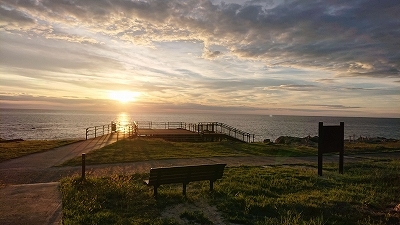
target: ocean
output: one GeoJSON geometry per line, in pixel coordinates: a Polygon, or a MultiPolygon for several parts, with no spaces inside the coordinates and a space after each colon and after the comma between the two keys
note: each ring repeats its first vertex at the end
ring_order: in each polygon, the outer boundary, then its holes
{"type": "Polygon", "coordinates": [[[340,122],[344,122],[345,128],[345,138],[354,137],[380,137],[400,139],[400,118],[377,118],[355,117],[327,117],[305,116],[264,115],[220,114],[195,114],[185,113],[181,114],[173,113],[137,113],[123,112],[119,113],[105,112],[71,111],[14,109],[0,109],[0,138],[6,139],[42,140],[61,139],[85,139],[85,128],[109,124],[113,121],[123,122],[140,121],[165,122],[184,122],[188,123],[209,122],[219,122],[227,124],[236,128],[255,135],[255,141],[262,141],[265,139],[275,140],[281,136],[292,136],[299,137],[314,136],[318,135],[318,122],[324,122],[324,125],[339,125],[340,122]]]}

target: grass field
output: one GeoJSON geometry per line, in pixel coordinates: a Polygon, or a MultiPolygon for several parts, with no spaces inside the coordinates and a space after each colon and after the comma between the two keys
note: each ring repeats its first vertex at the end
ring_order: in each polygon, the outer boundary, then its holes
{"type": "MultiPolygon", "coordinates": [[[[67,178],[62,181],[64,224],[71,224],[398,224],[400,220],[400,212],[393,210],[400,202],[400,162],[388,159],[368,160],[362,162],[345,164],[345,175],[337,174],[337,164],[324,164],[324,177],[317,177],[315,165],[301,165],[290,167],[279,166],[269,167],[234,167],[226,169],[223,179],[216,182],[213,193],[208,192],[208,182],[196,182],[189,184],[187,199],[181,195],[181,185],[164,185],[159,188],[159,197],[157,201],[152,198],[153,189],[143,184],[143,180],[147,178],[149,174],[134,174],[130,176],[118,176],[99,178],[88,178],[83,184],[79,178],[67,178]]],[[[137,161],[157,159],[225,156],[295,156],[316,155],[316,147],[292,144],[268,144],[260,143],[246,144],[230,142],[206,143],[189,143],[169,142],[157,139],[135,139],[133,140],[124,140],[88,154],[86,162],[94,164],[137,161]]],[[[399,151],[399,143],[391,143],[369,144],[346,144],[347,154],[376,152],[399,151]]],[[[69,161],[68,165],[80,164],[80,159],[69,161]]]]}
{"type": "Polygon", "coordinates": [[[11,159],[34,153],[46,151],[54,148],[73,143],[78,141],[76,140],[31,140],[27,141],[22,141],[4,142],[0,142],[0,162],[11,159]]]}
{"type": "Polygon", "coordinates": [[[84,183],[77,177],[63,179],[60,188],[63,198],[63,206],[64,224],[400,224],[400,212],[393,210],[400,201],[400,162],[392,160],[382,160],[357,163],[345,164],[345,174],[341,175],[337,173],[337,165],[329,165],[325,167],[324,177],[316,176],[316,169],[309,165],[290,167],[277,166],[273,167],[245,167],[227,168],[223,178],[215,183],[214,192],[209,194],[208,187],[208,182],[195,182],[188,185],[187,199],[181,195],[181,185],[164,185],[159,188],[159,197],[157,201],[152,196],[152,188],[143,184],[142,180],[148,177],[148,174],[134,174],[130,176],[117,176],[101,178],[88,178],[84,183]]]}
{"type": "MultiPolygon", "coordinates": [[[[257,167],[227,167],[223,178],[215,183],[213,193],[209,192],[208,181],[189,183],[187,197],[182,197],[182,184],[164,185],[159,188],[159,197],[157,201],[152,197],[153,189],[143,184],[143,180],[148,178],[148,174],[133,174],[129,176],[89,177],[84,182],[78,177],[70,177],[62,179],[60,189],[63,201],[63,224],[400,224],[400,210],[395,210],[400,204],[400,161],[393,159],[367,160],[355,163],[345,163],[344,174],[337,174],[337,164],[324,163],[324,176],[318,178],[315,165],[279,166],[257,167]]],[[[158,159],[228,156],[304,156],[317,154],[317,149],[315,145],[253,143],[249,144],[231,142],[203,143],[189,143],[169,142],[158,139],[126,139],[87,154],[87,164],[117,163],[158,159]]],[[[20,142],[1,143],[2,154],[7,153],[1,159],[8,159],[40,151],[45,151],[72,141],[22,141],[20,142]]],[[[400,150],[399,142],[374,144],[358,143],[345,143],[345,154],[353,154],[369,152],[391,152],[400,150]]],[[[81,165],[80,157],[65,165],[81,165]]]]}
{"type": "MultiPolygon", "coordinates": [[[[244,143],[224,141],[222,142],[200,142],[196,143],[182,142],[171,142],[160,139],[124,139],[101,149],[88,153],[86,159],[86,164],[97,164],[118,163],[151,160],[184,158],[207,157],[232,156],[281,156],[285,157],[296,156],[308,156],[317,155],[317,145],[287,144],[244,143]]],[[[345,143],[345,155],[370,152],[388,152],[400,150],[400,141],[374,144],[358,143],[345,143]]],[[[62,164],[65,166],[77,166],[81,165],[81,158],[78,157],[62,164]]]]}

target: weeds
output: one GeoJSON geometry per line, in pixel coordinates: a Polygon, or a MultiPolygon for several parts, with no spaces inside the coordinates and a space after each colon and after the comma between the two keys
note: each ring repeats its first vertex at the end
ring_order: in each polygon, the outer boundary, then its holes
{"type": "MultiPolygon", "coordinates": [[[[175,219],[161,216],[163,211],[168,207],[180,204],[193,204],[200,201],[205,201],[212,206],[216,206],[226,223],[245,224],[398,224],[400,220],[400,214],[390,209],[396,206],[400,198],[400,181],[398,172],[400,168],[400,162],[393,160],[388,161],[352,163],[345,165],[345,175],[338,174],[334,165],[327,165],[328,169],[323,177],[318,177],[315,167],[246,167],[226,168],[224,177],[215,183],[214,192],[209,193],[208,181],[190,183],[188,187],[187,199],[181,195],[181,184],[164,185],[159,188],[159,197],[157,201],[152,198],[152,188],[143,184],[142,180],[147,178],[148,174],[137,174],[125,177],[121,176],[115,176],[107,178],[89,178],[86,182],[82,183],[79,178],[69,178],[62,181],[61,189],[63,197],[64,222],[68,224],[179,224],[175,219]]],[[[183,209],[179,215],[190,224],[210,224],[215,223],[214,219],[203,212],[204,207],[197,210],[183,209]]]]}

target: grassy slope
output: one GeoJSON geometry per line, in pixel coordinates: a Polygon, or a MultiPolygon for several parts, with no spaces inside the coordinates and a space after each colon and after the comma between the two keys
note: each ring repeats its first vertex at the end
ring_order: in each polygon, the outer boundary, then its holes
{"type": "MultiPolygon", "coordinates": [[[[294,156],[309,156],[317,154],[317,145],[310,146],[294,144],[275,144],[253,143],[222,142],[202,142],[198,143],[178,142],[170,142],[159,139],[125,139],[93,152],[87,154],[86,161],[87,164],[100,164],[124,162],[129,162],[162,159],[183,158],[206,157],[231,156],[283,156],[287,157],[294,156]]],[[[379,152],[396,151],[400,150],[400,142],[393,143],[368,144],[362,143],[345,143],[345,154],[352,154],[368,152],[379,152]]],[[[79,166],[82,158],[78,157],[63,164],[70,166],[79,166]]]]}
{"type": "MultiPolygon", "coordinates": [[[[337,174],[337,164],[328,164],[324,166],[324,177],[318,177],[316,168],[309,165],[294,167],[247,167],[227,168],[223,178],[216,182],[213,195],[208,192],[208,182],[193,182],[189,186],[187,199],[181,196],[181,184],[164,185],[159,188],[159,198],[156,202],[152,197],[152,188],[144,185],[142,181],[149,174],[137,174],[130,176],[116,176],[104,178],[90,178],[83,184],[79,178],[67,178],[62,181],[61,190],[63,197],[64,224],[179,224],[172,218],[164,218],[160,216],[165,208],[183,203],[192,204],[203,200],[218,208],[227,222],[238,224],[399,224],[400,214],[392,209],[400,202],[400,161],[382,160],[357,163],[345,163],[345,175],[337,174]]],[[[89,154],[86,160],[93,160],[89,163],[108,163],[170,158],[259,155],[268,156],[285,156],[316,155],[316,148],[296,145],[268,145],[260,143],[246,144],[228,142],[210,143],[180,143],[149,139],[134,139],[121,141],[89,154]]],[[[347,153],[398,151],[399,143],[367,144],[346,144],[347,153]]],[[[180,217],[188,220],[190,224],[212,224],[212,217],[208,218],[201,209],[197,211],[182,211],[180,217]]],[[[80,165],[80,158],[76,163],[80,165]]]]}
{"type": "MultiPolygon", "coordinates": [[[[368,161],[361,163],[345,165],[345,174],[341,175],[336,172],[336,165],[327,166],[324,177],[317,177],[316,168],[308,167],[247,167],[227,168],[223,178],[215,183],[215,193],[208,193],[208,182],[196,182],[189,184],[188,197],[184,198],[181,194],[181,185],[164,185],[159,188],[159,197],[156,202],[152,197],[152,188],[143,185],[142,180],[148,176],[145,174],[138,174],[126,177],[118,176],[106,178],[89,178],[84,184],[77,178],[67,178],[62,181],[61,190],[63,197],[64,224],[178,224],[173,218],[162,218],[161,213],[165,208],[182,203],[193,204],[200,201],[206,201],[211,205],[215,205],[222,214],[226,222],[239,224],[400,224],[400,213],[392,210],[396,204],[400,204],[400,165],[399,161],[385,160],[387,161],[368,161]]],[[[200,207],[199,211],[186,211],[181,213],[181,218],[185,218],[192,224],[200,224],[202,220],[210,224],[213,218],[207,218],[200,207]]]]}
{"type": "Polygon", "coordinates": [[[27,141],[4,142],[0,142],[0,162],[11,159],[15,158],[34,153],[46,151],[54,148],[73,143],[78,141],[76,140],[31,140],[27,141]]]}
{"type": "MultiPolygon", "coordinates": [[[[120,162],[127,162],[162,159],[184,158],[207,157],[230,156],[248,156],[252,155],[259,156],[302,156],[315,154],[314,149],[306,146],[272,145],[268,145],[261,143],[254,143],[250,144],[234,142],[201,142],[197,143],[183,142],[171,142],[160,139],[125,139],[95,151],[87,154],[86,159],[86,164],[100,164],[120,162]]],[[[77,166],[82,164],[79,157],[62,164],[70,166],[77,166]]]]}

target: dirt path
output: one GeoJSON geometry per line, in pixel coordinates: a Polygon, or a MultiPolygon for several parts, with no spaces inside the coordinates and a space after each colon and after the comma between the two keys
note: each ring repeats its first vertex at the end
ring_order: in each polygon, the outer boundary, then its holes
{"type": "MultiPolygon", "coordinates": [[[[107,135],[102,137],[80,142],[65,146],[46,152],[34,154],[0,163],[0,185],[5,185],[5,187],[0,189],[0,224],[62,224],[62,212],[61,197],[58,190],[59,180],[63,177],[81,173],[81,167],[54,167],[62,162],[112,143],[116,141],[116,135],[107,135]]],[[[260,157],[253,156],[249,157],[221,157],[178,159],[156,160],[128,163],[87,166],[87,176],[108,176],[114,174],[128,175],[134,173],[140,173],[149,172],[150,168],[164,166],[175,166],[193,164],[226,163],[228,167],[245,166],[261,166],[272,165],[317,164],[317,156],[305,157],[260,157]]],[[[388,158],[396,158],[400,160],[400,152],[395,153],[367,154],[352,156],[345,156],[345,162],[358,161],[367,158],[383,157],[388,158]]],[[[338,156],[324,156],[324,162],[338,162],[338,156]]]]}

